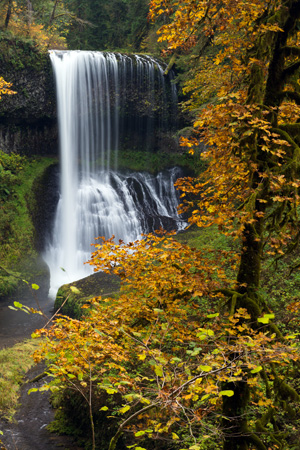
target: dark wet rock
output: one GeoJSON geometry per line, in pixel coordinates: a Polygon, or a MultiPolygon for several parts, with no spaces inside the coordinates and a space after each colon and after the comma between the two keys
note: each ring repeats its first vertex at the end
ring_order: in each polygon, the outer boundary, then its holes
{"type": "Polygon", "coordinates": [[[56,111],[56,100],[55,89],[51,65],[48,53],[38,51],[38,49],[28,42],[24,42],[16,37],[2,37],[0,43],[0,58],[1,74],[7,82],[11,82],[15,95],[6,95],[1,99],[0,110],[0,146],[2,150],[8,153],[14,152],[29,155],[48,155],[57,154],[58,146],[56,111]]]}

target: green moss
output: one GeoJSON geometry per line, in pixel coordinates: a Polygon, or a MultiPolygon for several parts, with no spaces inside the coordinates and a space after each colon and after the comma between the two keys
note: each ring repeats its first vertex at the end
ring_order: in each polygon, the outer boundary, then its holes
{"type": "Polygon", "coordinates": [[[156,173],[164,169],[175,166],[179,166],[193,171],[194,173],[200,170],[201,162],[198,158],[185,153],[166,153],[162,152],[156,153],[127,150],[123,150],[118,155],[118,168],[123,169],[127,169],[135,171],[146,171],[152,173],[156,173]]]}
{"type": "Polygon", "coordinates": [[[0,281],[0,295],[4,296],[8,296],[12,294],[17,288],[20,282],[19,275],[21,274],[17,273],[11,275],[4,271],[0,269],[1,270],[0,281]]]}
{"type": "Polygon", "coordinates": [[[72,318],[80,319],[83,314],[82,306],[87,303],[90,297],[84,295],[81,291],[75,292],[72,291],[73,284],[71,285],[64,285],[60,287],[57,293],[55,304],[55,310],[59,310],[59,312],[72,318]]]}
{"type": "Polygon", "coordinates": [[[33,351],[40,345],[40,340],[28,340],[21,343],[17,344],[11,348],[4,349],[0,351],[0,415],[7,420],[11,421],[18,405],[19,389],[25,374],[34,364],[32,356],[33,351]]]}
{"type": "Polygon", "coordinates": [[[0,265],[3,269],[0,274],[0,295],[6,295],[11,293],[17,286],[22,277],[26,278],[37,269],[35,259],[37,255],[34,246],[34,229],[31,212],[40,205],[36,204],[33,186],[35,179],[40,176],[47,167],[53,163],[53,159],[45,158],[28,159],[17,155],[6,155],[0,151],[0,207],[0,265]]]}
{"type": "Polygon", "coordinates": [[[237,248],[237,241],[235,241],[230,237],[226,236],[220,232],[216,226],[212,226],[208,228],[200,228],[195,225],[191,225],[190,227],[185,230],[181,232],[176,236],[176,240],[193,248],[199,249],[214,250],[222,250],[229,251],[237,248]]]}
{"type": "Polygon", "coordinates": [[[54,307],[56,311],[60,308],[62,309],[58,312],[73,318],[80,319],[84,313],[81,307],[89,302],[89,300],[95,297],[110,297],[119,292],[120,286],[120,281],[117,276],[108,274],[102,272],[98,272],[87,277],[71,283],[72,284],[67,284],[60,287],[57,294],[54,307]]]}

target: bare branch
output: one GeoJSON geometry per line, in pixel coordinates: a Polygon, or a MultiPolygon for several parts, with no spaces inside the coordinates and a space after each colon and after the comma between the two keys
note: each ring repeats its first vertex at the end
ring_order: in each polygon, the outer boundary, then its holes
{"type": "Polygon", "coordinates": [[[284,81],[288,79],[288,78],[292,76],[299,70],[300,66],[300,60],[290,65],[285,69],[282,72],[282,80],[284,81]]]}
{"type": "Polygon", "coordinates": [[[284,55],[286,57],[295,56],[299,56],[300,58],[300,48],[298,47],[286,46],[282,48],[281,51],[284,55]]]}
{"type": "Polygon", "coordinates": [[[287,99],[293,100],[298,104],[296,105],[300,105],[300,94],[298,92],[294,91],[283,91],[280,96],[283,100],[284,99],[288,98],[287,99]]]}

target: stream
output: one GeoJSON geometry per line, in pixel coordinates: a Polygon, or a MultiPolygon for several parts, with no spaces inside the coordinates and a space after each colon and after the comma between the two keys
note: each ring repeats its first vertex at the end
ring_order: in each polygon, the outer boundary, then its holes
{"type": "MultiPolygon", "coordinates": [[[[54,412],[49,401],[49,394],[45,393],[35,392],[28,395],[28,389],[40,387],[47,380],[43,379],[34,383],[26,383],[22,386],[20,398],[20,407],[15,416],[13,424],[0,419],[0,430],[4,433],[0,438],[4,445],[6,450],[55,450],[59,449],[80,450],[82,449],[75,445],[71,438],[64,436],[57,436],[51,433],[47,429],[47,425],[54,419],[54,412]]],[[[35,308],[40,308],[46,316],[51,317],[53,310],[53,299],[48,298],[49,279],[40,280],[39,281],[40,290],[32,291],[30,287],[25,284],[9,299],[0,299],[0,348],[10,347],[19,342],[30,337],[32,332],[46,324],[46,318],[39,315],[30,314],[20,311],[14,311],[8,308],[15,300],[27,306],[35,308]]],[[[33,367],[26,375],[25,380],[30,380],[42,373],[44,369],[42,363],[33,367]]]]}
{"type": "MultiPolygon", "coordinates": [[[[4,434],[0,437],[5,447],[0,446],[0,450],[55,450],[59,449],[78,450],[84,450],[77,446],[72,437],[55,435],[47,430],[47,425],[54,419],[54,412],[49,401],[49,392],[34,392],[28,395],[28,389],[41,387],[48,380],[44,378],[36,382],[25,382],[32,380],[44,371],[44,366],[40,363],[29,370],[25,377],[20,396],[20,407],[15,415],[13,424],[0,419],[0,429],[4,434]]],[[[39,290],[35,291],[24,283],[16,293],[8,299],[0,299],[0,348],[8,348],[21,341],[30,337],[35,330],[44,326],[53,315],[53,299],[48,298],[49,284],[49,276],[37,278],[36,283],[40,286],[39,290]],[[21,311],[14,311],[9,308],[16,300],[24,305],[42,310],[47,318],[36,314],[27,314],[21,311]]],[[[99,272],[93,275],[93,288],[106,293],[116,289],[116,280],[112,281],[109,275],[99,272]]]]}

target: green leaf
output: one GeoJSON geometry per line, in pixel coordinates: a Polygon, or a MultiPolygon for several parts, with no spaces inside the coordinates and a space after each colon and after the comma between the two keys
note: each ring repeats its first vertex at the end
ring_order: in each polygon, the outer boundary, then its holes
{"type": "Polygon", "coordinates": [[[128,405],[126,405],[117,411],[121,414],[122,414],[126,413],[130,408],[130,406],[128,405]]]}
{"type": "Polygon", "coordinates": [[[94,327],[94,331],[101,336],[105,336],[104,333],[103,333],[97,329],[95,328],[94,327]]]}
{"type": "Polygon", "coordinates": [[[33,284],[31,285],[32,289],[37,290],[39,289],[39,286],[37,284],[33,284]]]}
{"type": "Polygon", "coordinates": [[[219,313],[213,313],[215,314],[210,314],[205,317],[209,318],[214,318],[219,316],[219,313]]]}
{"type": "Polygon", "coordinates": [[[33,388],[28,390],[28,395],[31,393],[39,391],[39,389],[37,388],[33,388]]]}
{"type": "Polygon", "coordinates": [[[14,306],[17,308],[23,308],[23,304],[19,303],[21,302],[14,301],[14,306]]]}
{"type": "Polygon", "coordinates": [[[264,368],[261,366],[256,367],[255,369],[251,370],[251,373],[254,374],[259,372],[264,368]]]}
{"type": "Polygon", "coordinates": [[[206,339],[209,336],[214,336],[214,332],[213,330],[200,328],[200,332],[199,333],[198,332],[196,336],[202,340],[206,339]]]}
{"type": "Polygon", "coordinates": [[[256,320],[260,323],[267,324],[269,323],[269,318],[261,317],[263,318],[259,318],[256,320]]]}
{"type": "Polygon", "coordinates": [[[80,290],[76,287],[74,286],[70,286],[70,290],[74,293],[76,294],[80,294],[80,290]]]}
{"type": "Polygon", "coordinates": [[[163,377],[163,370],[161,366],[156,365],[154,368],[156,375],[160,377],[163,377]]]}
{"type": "Polygon", "coordinates": [[[207,365],[201,365],[197,368],[204,372],[210,372],[212,369],[212,367],[207,365]]]}
{"type": "Polygon", "coordinates": [[[264,314],[264,317],[271,319],[274,319],[275,318],[275,314],[273,313],[269,314],[264,314]]]}
{"type": "Polygon", "coordinates": [[[182,360],[181,359],[177,357],[173,357],[170,361],[171,364],[178,363],[180,363],[182,360]]]}
{"type": "Polygon", "coordinates": [[[223,396],[232,397],[234,395],[234,391],[230,390],[224,390],[219,392],[219,396],[223,396]]]}
{"type": "Polygon", "coordinates": [[[272,313],[273,314],[264,314],[264,316],[260,318],[257,319],[257,320],[259,323],[268,324],[270,319],[274,319],[275,317],[276,316],[272,313]]]}
{"type": "Polygon", "coordinates": [[[105,388],[106,392],[109,394],[114,394],[118,392],[116,389],[110,388],[105,388]]]}
{"type": "Polygon", "coordinates": [[[216,355],[214,354],[218,354],[221,352],[217,349],[214,349],[212,352],[212,354],[216,355]]]}
{"type": "Polygon", "coordinates": [[[196,348],[192,351],[191,356],[197,356],[199,354],[202,349],[203,348],[197,347],[199,348],[196,348]]]}
{"type": "Polygon", "coordinates": [[[137,437],[141,436],[145,434],[145,431],[143,430],[136,432],[135,435],[137,437]]]}

